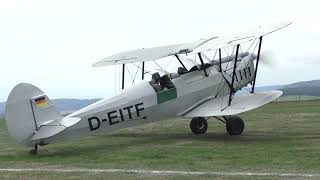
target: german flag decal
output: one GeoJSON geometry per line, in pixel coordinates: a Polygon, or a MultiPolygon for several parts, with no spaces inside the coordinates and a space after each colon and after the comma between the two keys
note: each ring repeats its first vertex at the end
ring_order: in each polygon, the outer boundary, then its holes
{"type": "Polygon", "coordinates": [[[39,107],[43,107],[48,105],[47,101],[45,96],[41,96],[43,97],[39,97],[34,100],[36,106],[39,107]]]}

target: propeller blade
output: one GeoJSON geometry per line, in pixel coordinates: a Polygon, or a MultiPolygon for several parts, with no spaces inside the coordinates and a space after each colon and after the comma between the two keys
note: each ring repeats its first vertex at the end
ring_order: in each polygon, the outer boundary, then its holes
{"type": "Polygon", "coordinates": [[[260,60],[261,64],[262,64],[267,67],[274,67],[276,63],[276,57],[274,52],[270,50],[266,50],[268,51],[263,51],[260,55],[260,60]]]}

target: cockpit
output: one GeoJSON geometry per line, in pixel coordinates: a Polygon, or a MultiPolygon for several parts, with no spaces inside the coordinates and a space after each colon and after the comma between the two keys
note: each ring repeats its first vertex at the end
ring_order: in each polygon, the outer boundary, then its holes
{"type": "Polygon", "coordinates": [[[171,74],[167,75],[167,74],[162,76],[162,78],[158,72],[152,74],[152,78],[150,82],[151,86],[153,87],[156,92],[156,93],[169,89],[175,88],[175,87],[171,80],[172,77],[168,77],[172,75],[171,74]]]}
{"type": "Polygon", "coordinates": [[[157,72],[153,74],[152,73],[152,78],[150,82],[149,82],[155,91],[157,95],[157,102],[158,104],[177,98],[177,91],[175,86],[171,80],[172,79],[180,76],[176,73],[164,74],[166,75],[160,76],[161,75],[157,72]]]}
{"type": "Polygon", "coordinates": [[[152,74],[151,81],[149,82],[156,92],[156,93],[170,89],[175,88],[175,87],[171,80],[179,77],[182,75],[195,71],[197,71],[205,69],[213,65],[208,63],[207,63],[203,65],[205,66],[200,65],[196,65],[194,66],[189,70],[183,67],[178,67],[177,72],[178,73],[169,73],[162,76],[157,72],[152,74]]]}

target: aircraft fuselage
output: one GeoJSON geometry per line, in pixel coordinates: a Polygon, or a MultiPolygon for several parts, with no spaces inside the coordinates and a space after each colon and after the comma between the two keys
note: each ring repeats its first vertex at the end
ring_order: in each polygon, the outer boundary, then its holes
{"type": "MultiPolygon", "coordinates": [[[[103,99],[97,102],[71,114],[67,117],[80,117],[81,121],[57,135],[47,140],[54,141],[63,138],[76,137],[105,132],[109,132],[113,130],[124,128],[161,120],[177,116],[181,116],[206,100],[223,96],[230,94],[230,85],[227,83],[231,81],[233,69],[233,62],[222,63],[222,72],[219,72],[218,66],[211,66],[206,69],[208,76],[205,76],[204,70],[198,70],[181,75],[181,76],[171,80],[176,88],[164,90],[159,93],[155,91],[148,81],[142,81],[128,88],[123,90],[113,97],[108,99],[103,99]]],[[[252,81],[254,76],[254,72],[253,59],[249,56],[242,59],[237,65],[234,84],[233,88],[237,91],[252,81]]],[[[227,106],[227,100],[220,105],[227,106]]]]}

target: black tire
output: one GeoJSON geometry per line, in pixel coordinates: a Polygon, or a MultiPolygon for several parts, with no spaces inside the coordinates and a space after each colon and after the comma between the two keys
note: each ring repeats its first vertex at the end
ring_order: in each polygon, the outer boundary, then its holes
{"type": "Polygon", "coordinates": [[[231,116],[227,119],[226,124],[226,129],[229,135],[241,135],[244,129],[244,123],[243,121],[240,117],[236,116],[231,116]]]}
{"type": "Polygon", "coordinates": [[[191,131],[195,134],[202,134],[206,133],[208,126],[207,120],[202,117],[195,117],[194,119],[193,117],[190,123],[190,127],[191,131]]]}
{"type": "Polygon", "coordinates": [[[34,149],[30,150],[29,153],[33,155],[36,155],[38,150],[38,145],[36,145],[35,144],[34,149]]]}

